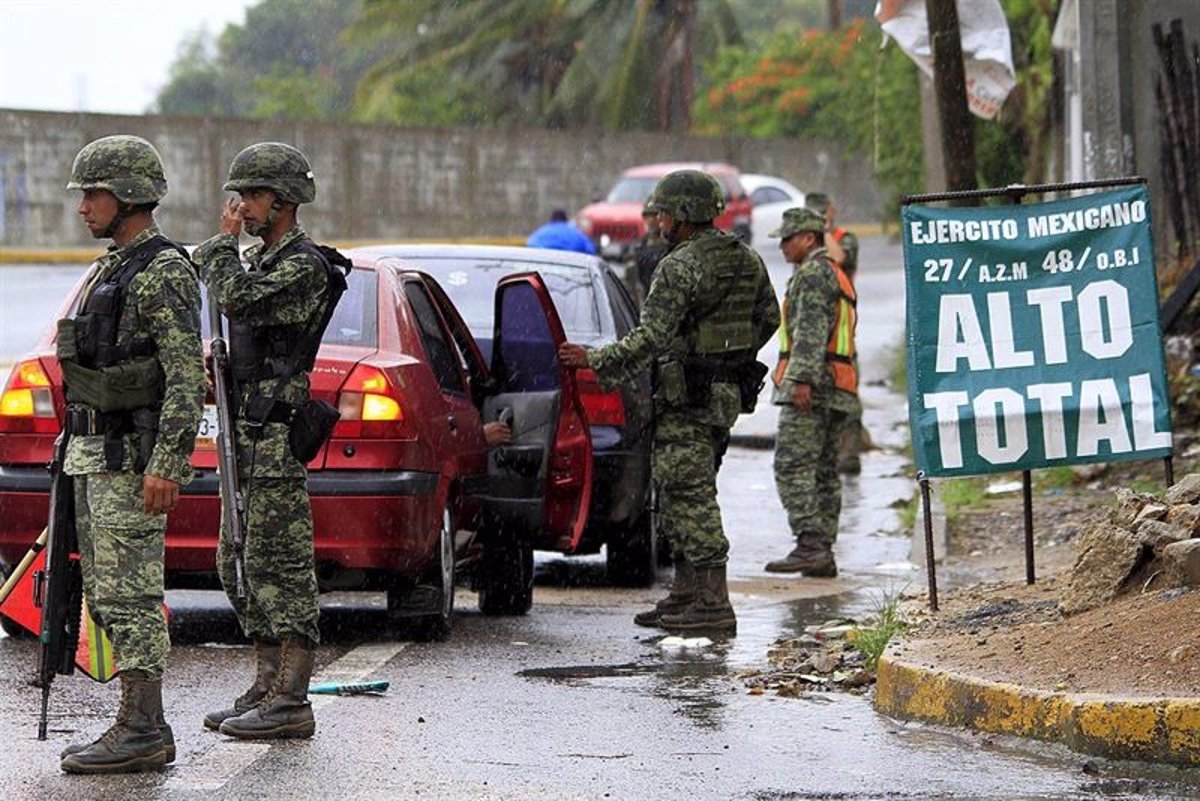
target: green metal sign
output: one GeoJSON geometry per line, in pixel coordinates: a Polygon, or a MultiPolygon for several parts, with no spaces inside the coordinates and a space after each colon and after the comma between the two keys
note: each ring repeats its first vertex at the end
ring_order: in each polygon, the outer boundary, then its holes
{"type": "Polygon", "coordinates": [[[1172,442],[1147,191],[1140,186],[1040,204],[958,208],[907,205],[902,212],[906,286],[910,424],[917,467],[927,476],[961,476],[1091,462],[1158,458],[1170,455],[1172,442]]]}

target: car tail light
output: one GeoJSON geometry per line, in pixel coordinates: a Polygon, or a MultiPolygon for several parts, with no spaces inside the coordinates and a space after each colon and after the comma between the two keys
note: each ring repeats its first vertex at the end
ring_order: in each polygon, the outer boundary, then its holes
{"type": "Polygon", "coordinates": [[[57,433],[60,429],[52,398],[52,383],[40,361],[35,358],[17,364],[11,373],[0,400],[0,432],[13,433],[57,433]]]}
{"type": "Polygon", "coordinates": [[[332,435],[341,438],[390,438],[411,436],[412,428],[406,413],[403,395],[391,382],[384,371],[376,367],[360,364],[354,368],[338,392],[338,407],[341,417],[332,435]]]}
{"type": "Polygon", "coordinates": [[[594,426],[602,425],[622,427],[627,423],[622,393],[619,389],[608,392],[604,391],[594,371],[590,369],[581,369],[576,371],[576,383],[589,425],[594,426]]]}

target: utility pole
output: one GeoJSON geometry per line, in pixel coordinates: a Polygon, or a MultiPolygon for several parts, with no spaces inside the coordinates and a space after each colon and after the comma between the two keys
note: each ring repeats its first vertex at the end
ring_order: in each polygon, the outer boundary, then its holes
{"type": "Polygon", "coordinates": [[[827,0],[828,16],[828,25],[830,31],[836,31],[840,29],[842,22],[842,0],[827,0]]]}
{"type": "Polygon", "coordinates": [[[959,23],[955,0],[925,0],[934,65],[934,85],[941,131],[942,154],[948,191],[977,189],[973,127],[973,120],[967,105],[966,84],[959,23]]]}

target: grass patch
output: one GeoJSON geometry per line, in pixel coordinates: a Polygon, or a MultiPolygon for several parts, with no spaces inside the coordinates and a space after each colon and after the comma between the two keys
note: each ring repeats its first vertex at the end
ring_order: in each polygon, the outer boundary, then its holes
{"type": "Polygon", "coordinates": [[[945,509],[947,520],[952,522],[964,511],[982,506],[987,499],[986,490],[988,479],[980,477],[969,477],[945,480],[938,483],[937,488],[941,500],[945,509]]]}
{"type": "Polygon", "coordinates": [[[851,641],[852,646],[864,655],[866,668],[872,672],[876,671],[879,659],[889,642],[897,635],[902,633],[908,628],[908,624],[900,614],[898,606],[898,597],[884,594],[877,606],[873,621],[870,625],[857,628],[851,641]]]}
{"type": "Polygon", "coordinates": [[[899,507],[898,511],[898,515],[902,531],[909,532],[914,528],[920,508],[920,496],[919,492],[914,492],[913,496],[909,498],[907,503],[899,507]]]}
{"type": "Polygon", "coordinates": [[[1034,481],[1037,487],[1043,489],[1064,489],[1074,486],[1076,478],[1073,468],[1066,466],[1056,466],[1033,472],[1034,481]]]}

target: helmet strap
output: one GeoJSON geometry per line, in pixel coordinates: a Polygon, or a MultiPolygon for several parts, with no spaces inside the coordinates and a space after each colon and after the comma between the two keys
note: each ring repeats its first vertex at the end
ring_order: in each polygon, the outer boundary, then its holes
{"type": "Polygon", "coordinates": [[[118,208],[116,213],[108,225],[102,233],[102,238],[113,238],[125,220],[134,214],[136,207],[131,204],[118,202],[118,208]]]}

